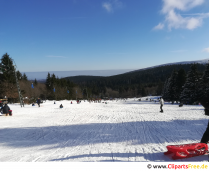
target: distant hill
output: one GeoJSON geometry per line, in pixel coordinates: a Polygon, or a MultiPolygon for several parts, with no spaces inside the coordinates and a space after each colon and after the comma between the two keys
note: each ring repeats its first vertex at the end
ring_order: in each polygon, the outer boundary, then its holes
{"type": "MultiPolygon", "coordinates": [[[[130,71],[124,73],[111,76],[93,76],[86,72],[87,75],[69,76],[63,78],[75,83],[82,96],[86,98],[89,97],[120,97],[124,98],[133,97],[142,97],[148,95],[161,95],[163,87],[165,82],[171,75],[174,70],[179,71],[180,69],[184,69],[186,74],[190,69],[192,64],[196,62],[199,76],[201,77],[206,67],[205,63],[208,63],[208,58],[203,60],[193,61],[188,61],[172,63],[165,64],[144,68],[138,70],[130,71]]],[[[37,79],[37,82],[41,83],[45,83],[45,79],[37,79]]],[[[32,82],[35,80],[31,80],[32,82]]]]}
{"type": "Polygon", "coordinates": [[[96,80],[101,78],[105,78],[102,76],[88,76],[83,75],[79,76],[76,76],[66,77],[63,79],[69,79],[71,81],[75,83],[80,83],[88,81],[96,80]]]}
{"type": "Polygon", "coordinates": [[[164,66],[178,65],[193,64],[193,63],[200,64],[204,64],[202,65],[209,63],[209,58],[207,59],[192,61],[186,61],[171,63],[163,64],[150,67],[144,68],[141,69],[128,72],[127,73],[137,72],[140,71],[154,68],[164,66]]]}
{"type": "MultiPolygon", "coordinates": [[[[39,83],[45,83],[46,81],[46,79],[40,79],[36,81],[39,83]]],[[[27,81],[34,82],[34,80],[33,80],[29,80],[27,81]]]]}
{"type": "MultiPolygon", "coordinates": [[[[76,83],[82,88],[88,88],[88,94],[93,94],[98,96],[121,97],[136,97],[137,95],[141,96],[145,95],[161,95],[162,90],[166,79],[170,77],[172,72],[175,70],[184,69],[186,73],[189,71],[193,62],[184,64],[180,63],[177,63],[158,66],[138,70],[118,75],[106,77],[85,76],[69,77],[68,78],[75,83],[76,83]]],[[[197,68],[200,76],[202,75],[206,67],[205,63],[197,63],[197,68]]]]}
{"type": "MultiPolygon", "coordinates": [[[[94,76],[88,75],[72,76],[63,78],[71,81],[78,85],[82,89],[86,88],[89,94],[97,96],[121,97],[133,97],[139,95],[161,95],[162,90],[166,79],[170,77],[172,72],[175,70],[184,69],[186,73],[190,70],[192,64],[195,63],[197,64],[197,68],[200,76],[202,75],[208,62],[208,58],[203,60],[193,61],[188,61],[172,63],[164,64],[146,68],[141,69],[112,76],[94,76]]],[[[42,83],[45,80],[41,80],[42,83]]]]}
{"type": "Polygon", "coordinates": [[[103,80],[112,80],[114,83],[114,80],[121,80],[121,82],[125,82],[122,80],[126,80],[139,79],[139,74],[141,79],[143,83],[148,83],[151,81],[147,81],[151,79],[154,84],[156,81],[157,80],[163,82],[164,82],[167,77],[170,76],[171,72],[175,69],[179,69],[181,68],[185,69],[186,73],[190,68],[191,64],[195,63],[198,64],[198,67],[201,73],[205,68],[204,66],[207,62],[208,64],[209,59],[202,59],[204,60],[190,61],[186,61],[173,63],[169,63],[155,66],[144,68],[137,70],[132,71],[121,74],[116,75],[112,76],[105,76],[107,77],[101,76],[89,76],[85,75],[69,77],[65,77],[65,79],[69,79],[75,83],[81,84],[82,83],[90,82],[98,80],[102,81],[103,80]],[[150,77],[154,77],[153,79],[150,77]]]}

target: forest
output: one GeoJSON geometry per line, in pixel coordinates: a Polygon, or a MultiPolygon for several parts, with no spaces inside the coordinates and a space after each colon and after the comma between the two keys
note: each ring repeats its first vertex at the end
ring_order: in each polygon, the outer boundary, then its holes
{"type": "Polygon", "coordinates": [[[207,79],[209,76],[204,76],[209,72],[208,65],[204,64],[177,64],[153,67],[130,72],[123,74],[108,77],[82,76],[59,78],[54,74],[50,74],[46,75],[46,82],[42,83],[37,80],[28,80],[27,75],[22,73],[16,69],[13,59],[7,54],[2,55],[0,69],[1,69],[0,78],[0,98],[7,98],[9,102],[19,102],[17,87],[17,80],[20,87],[23,98],[26,103],[30,103],[35,102],[37,98],[53,100],[61,100],[66,99],[70,100],[77,99],[87,99],[110,98],[123,98],[136,97],[138,98],[149,95],[154,95],[163,96],[164,99],[172,102],[179,101],[192,104],[197,101],[201,91],[204,95],[204,90],[199,91],[198,87],[205,87],[207,90],[208,84],[207,79]],[[16,78],[15,79],[15,73],[16,71],[16,78]]]}

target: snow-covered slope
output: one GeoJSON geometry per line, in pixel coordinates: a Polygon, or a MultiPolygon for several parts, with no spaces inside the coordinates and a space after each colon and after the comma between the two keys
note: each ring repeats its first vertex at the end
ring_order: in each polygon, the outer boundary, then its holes
{"type": "MultiPolygon", "coordinates": [[[[181,108],[176,105],[165,103],[164,109],[165,113],[159,113],[159,103],[152,102],[144,100],[147,98],[142,98],[142,102],[132,99],[125,101],[108,101],[108,103],[95,103],[81,102],[81,104],[76,104],[74,100],[72,105],[69,101],[61,101],[54,105],[52,100],[42,104],[40,108],[36,106],[26,105],[23,109],[18,105],[9,105],[13,111],[13,116],[0,116],[0,162],[39,162],[52,161],[56,162],[87,161],[174,161],[163,154],[166,150],[167,145],[199,142],[207,126],[208,118],[204,115],[202,106],[185,106],[181,108]],[[59,106],[62,102],[64,108],[60,110],[59,106]]],[[[184,159],[180,161],[208,161],[208,155],[184,159]]]]}

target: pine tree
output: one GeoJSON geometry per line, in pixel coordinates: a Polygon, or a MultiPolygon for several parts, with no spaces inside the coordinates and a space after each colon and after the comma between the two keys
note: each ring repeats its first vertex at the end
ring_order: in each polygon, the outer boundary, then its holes
{"type": "Polygon", "coordinates": [[[45,84],[48,90],[52,89],[51,82],[51,77],[49,72],[46,79],[46,83],[45,84]]]}
{"type": "Polygon", "coordinates": [[[162,96],[164,100],[168,100],[168,86],[169,78],[167,79],[166,80],[164,84],[163,91],[163,96],[162,96]]]}
{"type": "MultiPolygon", "coordinates": [[[[141,84],[138,84],[137,89],[137,95],[141,94],[142,89],[141,84]]],[[[124,89],[120,88],[122,89],[119,89],[119,92],[124,92],[124,89]]]]}
{"type": "Polygon", "coordinates": [[[37,85],[38,84],[36,78],[34,81],[34,85],[37,85]]]}
{"type": "Polygon", "coordinates": [[[25,73],[24,72],[22,79],[26,81],[28,81],[28,79],[25,73]]]}
{"type": "Polygon", "coordinates": [[[207,64],[206,68],[203,74],[202,78],[201,78],[198,87],[199,85],[198,94],[198,99],[200,99],[205,96],[208,96],[209,94],[209,64],[207,64]]]}
{"type": "Polygon", "coordinates": [[[3,55],[1,59],[1,63],[4,67],[4,71],[1,79],[2,81],[5,80],[9,82],[10,83],[16,84],[14,83],[16,83],[15,79],[14,70],[13,62],[12,60],[7,53],[3,55]]]}
{"type": "Polygon", "coordinates": [[[22,73],[21,75],[20,71],[16,71],[17,76],[18,80],[21,80],[22,78],[22,73]]]}
{"type": "Polygon", "coordinates": [[[177,101],[177,72],[174,70],[172,73],[171,77],[169,79],[167,92],[168,94],[167,93],[167,98],[170,102],[171,100],[173,104],[174,101],[177,101]]]}
{"type": "Polygon", "coordinates": [[[142,87],[141,92],[142,97],[146,96],[147,95],[144,87],[142,87]]]}
{"type": "Polygon", "coordinates": [[[158,83],[158,87],[156,91],[157,95],[162,95],[163,91],[163,84],[164,83],[160,82],[158,83]]]}
{"type": "Polygon", "coordinates": [[[193,104],[196,100],[197,102],[198,96],[197,97],[198,87],[198,83],[199,79],[196,65],[194,63],[191,67],[191,69],[188,73],[186,79],[186,81],[183,87],[183,90],[180,96],[180,100],[184,103],[189,104],[193,104]]]}
{"type": "Polygon", "coordinates": [[[1,59],[1,64],[3,68],[3,72],[0,76],[0,95],[1,97],[6,96],[9,98],[13,98],[13,99],[18,97],[18,94],[16,90],[16,82],[15,75],[14,71],[15,71],[13,64],[13,60],[11,59],[7,53],[3,55],[1,59]]]}
{"type": "Polygon", "coordinates": [[[177,92],[177,98],[179,102],[180,100],[180,95],[183,89],[183,85],[185,84],[186,79],[186,75],[185,70],[181,68],[178,72],[177,79],[177,90],[176,94],[177,92]]]}
{"type": "Polygon", "coordinates": [[[56,84],[56,77],[54,73],[53,73],[51,77],[51,84],[52,88],[54,88],[56,84]]]}

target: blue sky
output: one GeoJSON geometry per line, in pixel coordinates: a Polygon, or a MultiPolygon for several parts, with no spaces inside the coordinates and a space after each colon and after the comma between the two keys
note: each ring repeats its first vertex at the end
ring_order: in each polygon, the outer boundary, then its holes
{"type": "Polygon", "coordinates": [[[18,0],[0,0],[0,21],[1,25],[0,30],[0,55],[8,53],[15,61],[20,72],[55,71],[95,70],[103,70],[138,69],[166,63],[197,60],[209,58],[209,0],[203,0],[120,0],[18,0]]]}

